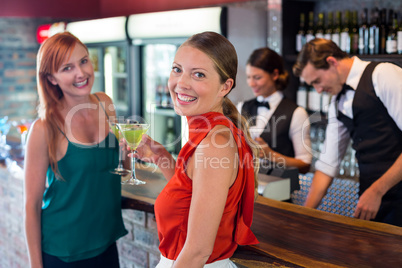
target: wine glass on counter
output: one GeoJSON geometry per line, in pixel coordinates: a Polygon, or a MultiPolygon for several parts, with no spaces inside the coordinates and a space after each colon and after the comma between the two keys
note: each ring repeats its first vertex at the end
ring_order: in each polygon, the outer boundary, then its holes
{"type": "MultiPolygon", "coordinates": [[[[132,154],[136,153],[136,150],[141,141],[143,136],[148,130],[150,126],[149,124],[143,123],[137,120],[131,119],[127,119],[125,123],[118,123],[117,125],[126,142],[131,150],[132,154]]],[[[122,183],[126,184],[138,185],[145,184],[145,182],[136,178],[135,171],[135,158],[133,155],[132,160],[132,165],[131,176],[129,180],[122,183]]]]}
{"type": "Polygon", "coordinates": [[[11,126],[10,122],[8,122],[8,116],[3,116],[5,117],[0,118],[0,158],[5,158],[7,157],[9,153],[8,153],[11,148],[8,144],[7,146],[7,138],[6,138],[11,126]]]}
{"type": "Polygon", "coordinates": [[[20,119],[22,120],[12,122],[13,126],[17,128],[18,131],[21,136],[21,146],[24,147],[26,142],[26,137],[29,129],[32,123],[32,120],[28,119],[20,119]]]}
{"type": "MultiPolygon", "coordinates": [[[[123,165],[123,151],[121,146],[119,144],[119,162],[117,167],[109,171],[110,172],[114,174],[120,175],[124,176],[130,173],[130,170],[125,169],[123,165]]],[[[120,133],[118,126],[117,127],[118,119],[114,117],[110,117],[108,120],[109,126],[112,131],[116,137],[119,142],[120,142],[121,138],[123,138],[120,134],[120,133]]]]}

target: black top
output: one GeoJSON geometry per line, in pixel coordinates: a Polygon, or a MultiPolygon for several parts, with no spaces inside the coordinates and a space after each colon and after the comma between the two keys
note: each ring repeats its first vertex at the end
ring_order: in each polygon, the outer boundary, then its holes
{"type": "MultiPolygon", "coordinates": [[[[294,112],[297,107],[297,104],[290,100],[285,98],[283,98],[271,117],[266,126],[263,132],[260,136],[272,149],[286,156],[291,157],[295,155],[292,141],[289,137],[289,132],[291,120],[294,112]]],[[[245,102],[242,107],[241,113],[248,121],[251,126],[255,126],[257,113],[258,105],[256,98],[245,102]]]]}
{"type": "MultiPolygon", "coordinates": [[[[356,157],[359,163],[360,179],[360,195],[389,169],[402,152],[402,132],[389,114],[386,108],[374,91],[374,87],[372,81],[372,74],[374,69],[378,63],[370,63],[364,71],[356,89],[352,105],[353,115],[353,120],[338,111],[337,116],[338,120],[344,123],[350,134],[353,142],[352,146],[356,151],[356,157]]],[[[402,181],[393,187],[383,196],[381,210],[387,202],[393,207],[398,206],[394,211],[399,211],[399,215],[394,217],[402,217],[402,181]]],[[[336,100],[339,100],[340,96],[339,94],[336,100]]],[[[399,224],[401,224],[401,218],[399,218],[399,224]]],[[[377,215],[381,215],[380,211],[377,215]]],[[[338,105],[336,102],[336,109],[338,105]]]]}

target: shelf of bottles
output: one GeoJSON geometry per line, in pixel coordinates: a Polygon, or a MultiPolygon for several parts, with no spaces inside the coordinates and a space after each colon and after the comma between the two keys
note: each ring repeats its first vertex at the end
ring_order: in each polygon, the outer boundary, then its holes
{"type": "Polygon", "coordinates": [[[370,10],[370,15],[368,9],[365,8],[359,12],[357,10],[349,11],[351,10],[328,12],[320,12],[315,16],[314,10],[307,13],[300,13],[299,30],[296,36],[296,52],[299,52],[304,44],[314,38],[324,38],[329,39],[336,43],[340,48],[349,54],[354,55],[377,55],[398,54],[402,55],[402,20],[398,23],[398,13],[391,9],[382,8],[381,10],[376,7],[370,10]]]}
{"type": "Polygon", "coordinates": [[[118,116],[127,116],[129,113],[129,102],[128,79],[127,65],[126,61],[127,55],[127,48],[124,46],[113,45],[115,46],[108,46],[88,47],[89,55],[94,68],[94,74],[95,78],[92,93],[99,92],[105,92],[110,97],[111,97],[116,107],[116,112],[118,116]]]}
{"type": "MultiPolygon", "coordinates": [[[[299,20],[299,29],[296,35],[295,42],[296,53],[300,52],[305,43],[315,38],[323,38],[331,40],[337,44],[341,49],[351,55],[358,55],[362,60],[379,61],[390,61],[402,66],[402,19],[398,24],[398,16],[402,15],[392,9],[374,7],[373,9],[352,10],[321,12],[308,11],[310,12],[300,13],[299,20]]],[[[312,87],[301,81],[297,93],[297,101],[298,105],[303,107],[310,113],[311,131],[311,137],[313,157],[314,163],[323,149],[325,137],[326,119],[331,96],[325,93],[320,94],[312,87]]],[[[349,145],[347,151],[340,165],[339,177],[358,178],[358,167],[353,148],[349,145]]],[[[286,55],[285,59],[291,62],[296,60],[297,55],[286,55]]]]}
{"type": "Polygon", "coordinates": [[[167,76],[158,76],[154,79],[148,79],[147,82],[149,87],[155,90],[147,90],[146,95],[147,104],[144,116],[151,124],[153,128],[150,132],[150,135],[164,146],[174,157],[178,155],[181,147],[181,122],[179,117],[174,110],[167,84],[168,78],[167,76]]]}
{"type": "MultiPolygon", "coordinates": [[[[312,87],[304,83],[302,83],[297,93],[297,104],[307,110],[309,114],[310,126],[311,150],[313,157],[311,168],[310,172],[314,172],[315,163],[318,158],[320,153],[324,150],[325,132],[326,130],[328,109],[332,96],[324,92],[320,94],[312,87]]],[[[350,141],[344,157],[340,164],[339,175],[340,178],[345,178],[358,179],[359,174],[357,161],[355,157],[355,151],[352,147],[350,141]]]]}
{"type": "MultiPolygon", "coordinates": [[[[314,172],[315,163],[321,153],[324,149],[325,134],[327,122],[327,117],[329,105],[331,101],[332,96],[325,92],[320,94],[312,87],[302,82],[297,92],[297,105],[306,109],[309,115],[310,125],[311,151],[313,155],[313,158],[310,172],[314,172]]],[[[355,152],[350,143],[344,157],[340,165],[339,174],[338,178],[348,178],[357,180],[359,175],[357,161],[355,157],[355,152]]]]}
{"type": "Polygon", "coordinates": [[[173,107],[168,86],[168,81],[170,74],[171,67],[178,45],[170,43],[145,44],[142,50],[142,60],[143,90],[142,88],[143,113],[144,119],[152,125],[148,133],[154,140],[162,144],[174,157],[177,156],[181,148],[181,144],[182,140],[181,135],[181,117],[177,115],[173,107]]]}

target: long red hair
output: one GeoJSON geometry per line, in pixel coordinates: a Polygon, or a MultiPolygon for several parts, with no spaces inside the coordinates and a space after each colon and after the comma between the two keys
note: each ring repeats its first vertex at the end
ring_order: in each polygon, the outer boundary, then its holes
{"type": "Polygon", "coordinates": [[[45,124],[47,129],[47,134],[48,151],[51,168],[56,175],[61,178],[57,166],[57,145],[58,137],[60,133],[59,129],[63,130],[64,123],[64,119],[60,112],[61,102],[63,98],[63,93],[59,86],[51,83],[48,78],[58,70],[65,60],[69,58],[73,50],[77,44],[81,45],[86,49],[88,48],[77,38],[69,32],[62,32],[54,35],[45,41],[41,46],[38,52],[37,59],[37,84],[39,99],[38,114],[45,124]]]}

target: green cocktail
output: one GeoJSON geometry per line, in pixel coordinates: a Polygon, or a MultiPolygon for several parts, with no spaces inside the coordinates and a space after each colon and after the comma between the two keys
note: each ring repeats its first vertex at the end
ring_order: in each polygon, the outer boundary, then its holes
{"type": "Polygon", "coordinates": [[[128,145],[135,150],[138,146],[142,139],[143,134],[144,134],[147,132],[148,128],[139,128],[138,130],[136,125],[134,128],[129,127],[125,129],[123,127],[122,133],[128,145]]]}
{"type": "MultiPolygon", "coordinates": [[[[144,134],[146,133],[150,126],[149,124],[126,123],[122,124],[118,124],[118,127],[123,137],[127,143],[133,153],[135,153],[135,151],[140,143],[144,134]]],[[[134,184],[135,185],[144,184],[147,183],[136,178],[135,173],[135,159],[136,158],[132,157],[132,170],[130,179],[124,183],[134,184]]]]}
{"type": "Polygon", "coordinates": [[[110,127],[115,136],[116,136],[117,140],[119,140],[123,137],[120,137],[120,132],[117,126],[118,125],[111,125],[110,127]]]}
{"type": "MultiPolygon", "coordinates": [[[[126,175],[130,173],[130,170],[125,169],[123,165],[123,151],[121,147],[120,148],[119,143],[116,144],[119,146],[119,162],[117,167],[108,171],[111,173],[119,175],[126,175]]],[[[109,126],[112,131],[116,137],[119,142],[122,137],[121,137],[119,129],[117,125],[118,121],[117,118],[113,117],[110,117],[108,120],[109,126]]]]}

